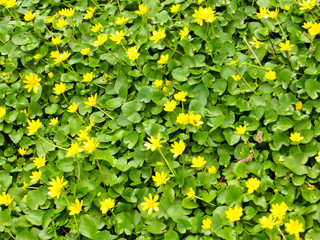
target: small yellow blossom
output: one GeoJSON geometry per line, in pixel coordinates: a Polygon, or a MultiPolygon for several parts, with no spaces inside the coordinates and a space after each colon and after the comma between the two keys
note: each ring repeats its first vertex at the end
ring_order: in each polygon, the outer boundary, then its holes
{"type": "Polygon", "coordinates": [[[31,183],[35,183],[40,180],[42,173],[41,171],[34,171],[33,173],[32,171],[32,176],[30,176],[30,181],[31,183]]]}
{"type": "Polygon", "coordinates": [[[70,157],[74,156],[79,153],[83,151],[83,149],[79,147],[78,143],[71,143],[71,145],[67,152],[68,153],[64,156],[69,157],[70,157]]]}
{"type": "Polygon", "coordinates": [[[81,200],[81,202],[77,199],[76,198],[75,203],[72,203],[68,209],[70,210],[70,211],[69,215],[73,215],[78,214],[81,212],[83,203],[83,200],[81,200]]]}
{"type": "Polygon", "coordinates": [[[38,89],[38,86],[40,86],[40,83],[41,79],[37,77],[39,76],[37,74],[33,75],[33,73],[29,73],[31,74],[25,76],[25,79],[27,80],[22,81],[26,84],[25,88],[27,88],[29,93],[32,89],[34,92],[35,93],[37,93],[38,89]]]}
{"type": "Polygon", "coordinates": [[[21,146],[18,150],[18,153],[22,156],[24,156],[25,155],[27,150],[22,147],[21,146]]]}
{"type": "Polygon", "coordinates": [[[154,30],[152,32],[153,36],[150,37],[150,40],[154,41],[154,45],[155,44],[160,40],[166,37],[165,29],[161,29],[161,27],[158,31],[154,30]]]}
{"type": "Polygon", "coordinates": [[[259,41],[256,37],[253,36],[252,39],[253,37],[253,41],[252,42],[248,42],[251,44],[255,46],[255,48],[259,48],[261,44],[262,46],[264,43],[259,41]]]}
{"type": "Polygon", "coordinates": [[[33,56],[34,58],[34,59],[38,60],[41,59],[41,55],[39,53],[33,56]]]}
{"type": "Polygon", "coordinates": [[[246,125],[242,126],[241,124],[238,128],[237,126],[236,129],[235,133],[239,135],[244,135],[246,131],[246,125]]]}
{"type": "Polygon", "coordinates": [[[260,180],[259,180],[256,178],[251,178],[246,181],[246,186],[248,189],[248,193],[252,194],[250,193],[252,193],[259,188],[260,184],[260,180]]]}
{"type": "Polygon", "coordinates": [[[77,132],[78,137],[77,138],[76,137],[77,141],[81,141],[89,139],[88,138],[88,131],[86,130],[80,130],[78,134],[77,132]]]}
{"type": "Polygon", "coordinates": [[[264,18],[268,18],[269,16],[269,9],[265,7],[265,8],[260,7],[259,10],[261,12],[257,12],[256,15],[259,19],[264,18]]]}
{"type": "Polygon", "coordinates": [[[174,98],[178,101],[180,101],[185,102],[186,100],[187,92],[181,91],[181,92],[174,94],[174,98]]]}
{"type": "Polygon", "coordinates": [[[271,214],[268,218],[265,216],[263,216],[263,217],[259,219],[259,223],[260,223],[262,228],[274,229],[272,228],[281,222],[275,220],[277,219],[271,214]]]}
{"type": "Polygon", "coordinates": [[[88,55],[89,51],[90,53],[90,48],[88,47],[89,48],[85,48],[81,49],[80,53],[83,55],[88,55]]]}
{"type": "Polygon", "coordinates": [[[6,107],[0,107],[0,118],[3,118],[6,114],[6,107]]]}
{"type": "Polygon", "coordinates": [[[275,11],[269,11],[269,17],[273,19],[274,19],[278,16],[279,10],[279,8],[276,8],[275,11]]]}
{"type": "Polygon", "coordinates": [[[291,7],[289,6],[291,5],[285,5],[284,8],[286,11],[289,11],[291,7]]]}
{"type": "Polygon", "coordinates": [[[215,174],[217,171],[216,167],[214,166],[210,166],[212,167],[208,168],[208,172],[211,174],[215,174]]]}
{"type": "Polygon", "coordinates": [[[174,155],[173,157],[175,158],[182,154],[185,149],[185,147],[186,147],[184,142],[181,140],[180,139],[179,143],[175,141],[173,144],[171,144],[172,149],[170,149],[170,153],[171,151],[174,155]]]}
{"type": "Polygon", "coordinates": [[[58,121],[58,117],[50,119],[50,121],[49,125],[50,125],[54,126],[57,125],[58,121]]]}
{"type": "Polygon", "coordinates": [[[189,29],[186,27],[183,28],[183,29],[179,31],[179,32],[180,37],[181,35],[180,40],[182,40],[186,37],[187,37],[189,33],[189,29]]]}
{"type": "Polygon", "coordinates": [[[139,11],[135,11],[136,14],[145,15],[143,14],[147,13],[148,9],[148,6],[147,5],[139,4],[139,11]]]}
{"type": "Polygon", "coordinates": [[[111,34],[110,37],[110,39],[118,44],[124,39],[125,34],[123,30],[120,30],[120,32],[118,31],[117,30],[115,34],[111,34]]]}
{"type": "Polygon", "coordinates": [[[318,157],[317,155],[315,158],[318,163],[320,163],[320,150],[318,153],[318,157]]]}
{"type": "Polygon", "coordinates": [[[312,24],[311,28],[309,28],[308,33],[309,31],[310,35],[314,36],[320,33],[320,23],[316,23],[312,24]]]}
{"type": "Polygon", "coordinates": [[[58,28],[62,28],[68,24],[68,21],[66,19],[62,18],[60,18],[56,24],[56,25],[58,28]]]}
{"type": "Polygon", "coordinates": [[[49,190],[48,195],[52,198],[56,197],[59,198],[61,193],[62,188],[69,182],[65,181],[64,183],[64,178],[62,175],[61,180],[57,175],[56,179],[51,179],[51,182],[48,183],[52,186],[48,187],[49,190]]]}
{"type": "Polygon", "coordinates": [[[61,82],[60,84],[55,84],[55,88],[54,86],[53,90],[55,94],[59,95],[65,92],[66,88],[66,87],[65,83],[61,82]]]}
{"type": "Polygon", "coordinates": [[[239,59],[235,60],[234,60],[230,62],[226,63],[226,65],[232,65],[236,66],[239,60],[239,59]]]}
{"type": "Polygon", "coordinates": [[[93,97],[91,93],[91,97],[88,97],[88,102],[83,102],[87,105],[84,107],[86,108],[90,107],[95,106],[97,98],[97,92],[93,97]]]}
{"type": "Polygon", "coordinates": [[[101,207],[100,208],[100,209],[102,213],[102,214],[106,214],[108,210],[112,209],[115,205],[115,201],[113,199],[109,198],[108,199],[104,199],[106,200],[100,202],[101,207]]]}
{"type": "Polygon", "coordinates": [[[196,168],[200,168],[207,163],[206,162],[205,160],[204,162],[204,158],[200,156],[199,155],[196,159],[195,156],[192,160],[192,165],[190,166],[196,168]]]}
{"type": "Polygon", "coordinates": [[[216,19],[215,14],[214,16],[215,11],[213,11],[211,7],[205,7],[207,8],[200,7],[197,11],[197,9],[194,10],[194,14],[191,16],[195,18],[194,22],[195,22],[201,26],[203,25],[203,21],[211,23],[212,22],[216,19]]]}
{"type": "Polygon", "coordinates": [[[63,40],[59,37],[55,37],[55,39],[53,36],[52,41],[52,43],[56,45],[59,45],[63,40]]]}
{"type": "Polygon", "coordinates": [[[149,198],[145,197],[144,198],[145,202],[144,202],[139,205],[143,207],[143,211],[148,209],[148,215],[151,215],[154,210],[156,212],[159,211],[159,206],[158,208],[159,202],[156,201],[159,199],[159,195],[157,195],[153,198],[151,193],[149,193],[149,198]]]}
{"type": "Polygon", "coordinates": [[[288,205],[287,207],[286,203],[282,202],[281,204],[272,204],[272,208],[270,210],[271,214],[276,218],[281,221],[285,218],[285,215],[288,209],[288,205]]]}
{"type": "Polygon", "coordinates": [[[295,133],[291,133],[290,140],[294,142],[298,142],[297,143],[304,139],[305,138],[301,136],[299,132],[293,132],[295,133]]]}
{"type": "Polygon", "coordinates": [[[68,110],[67,111],[71,113],[73,113],[77,111],[78,107],[79,106],[75,103],[72,103],[68,108],[68,110]]]}
{"type": "Polygon", "coordinates": [[[189,114],[181,113],[177,116],[176,121],[176,122],[180,124],[185,125],[190,123],[190,119],[189,114]]]}
{"type": "Polygon", "coordinates": [[[312,27],[313,26],[313,22],[311,21],[307,21],[309,22],[304,22],[304,24],[302,26],[303,28],[308,29],[312,27]]]}
{"type": "Polygon", "coordinates": [[[59,11],[59,15],[67,17],[72,17],[74,15],[75,9],[76,8],[68,8],[70,9],[65,8],[59,11]]]}
{"type": "Polygon", "coordinates": [[[301,110],[303,105],[301,101],[300,101],[295,105],[295,109],[299,111],[301,110]]]}
{"type": "Polygon", "coordinates": [[[228,219],[228,220],[232,222],[240,220],[240,219],[243,214],[243,209],[241,207],[235,206],[234,208],[230,208],[225,212],[226,216],[228,219]]]}
{"type": "Polygon", "coordinates": [[[164,111],[173,112],[176,107],[176,101],[172,100],[171,101],[167,101],[164,105],[164,111]]]}
{"type": "Polygon", "coordinates": [[[103,45],[107,40],[108,38],[108,36],[104,34],[105,35],[99,35],[97,36],[98,40],[97,40],[93,43],[93,47],[94,45],[95,47],[103,45]]]}
{"type": "Polygon", "coordinates": [[[89,130],[90,132],[92,128],[95,124],[94,120],[94,116],[91,121],[90,119],[89,125],[85,128],[85,131],[89,132],[89,130]]]}
{"type": "Polygon", "coordinates": [[[91,82],[93,79],[93,72],[89,72],[91,73],[85,73],[87,74],[83,75],[83,81],[86,82],[91,82]]]}
{"type": "Polygon", "coordinates": [[[282,42],[279,44],[281,52],[282,51],[290,51],[291,49],[294,45],[290,45],[290,41],[288,40],[286,40],[286,43],[282,43],[282,42]]]}
{"type": "Polygon", "coordinates": [[[127,23],[125,22],[129,20],[129,18],[125,18],[123,15],[121,18],[119,17],[118,16],[115,22],[116,25],[123,25],[125,23],[127,23]]]}
{"type": "Polygon", "coordinates": [[[92,26],[90,30],[93,32],[95,32],[95,33],[99,31],[99,30],[104,28],[101,24],[100,22],[92,26]]]}
{"type": "Polygon", "coordinates": [[[168,92],[169,89],[167,89],[169,88],[165,86],[162,88],[163,92],[168,92]]]}
{"type": "Polygon", "coordinates": [[[156,185],[159,186],[163,184],[167,184],[166,183],[170,178],[171,177],[167,177],[167,173],[166,173],[162,171],[161,173],[157,172],[155,172],[155,176],[152,176],[152,178],[156,185]]]}
{"type": "Polygon", "coordinates": [[[169,58],[169,54],[165,54],[167,55],[161,55],[159,60],[156,62],[159,64],[166,64],[168,62],[169,58]]]}
{"type": "Polygon", "coordinates": [[[5,8],[11,8],[15,6],[16,4],[16,0],[6,0],[5,2],[4,0],[5,8]]]}
{"type": "Polygon", "coordinates": [[[95,9],[94,7],[90,7],[88,8],[90,9],[86,10],[86,15],[85,13],[84,19],[91,19],[93,16],[95,9]]]}
{"type": "Polygon", "coordinates": [[[296,239],[300,239],[299,234],[300,232],[304,232],[303,224],[301,223],[297,220],[293,221],[294,220],[290,219],[289,223],[285,223],[286,231],[290,234],[296,235],[295,236],[296,239]]]}
{"type": "Polygon", "coordinates": [[[44,21],[47,23],[52,23],[55,19],[56,15],[54,15],[49,18],[44,21]]]}
{"type": "Polygon", "coordinates": [[[205,229],[210,229],[212,226],[212,222],[210,218],[207,218],[203,220],[202,223],[202,228],[205,229]]]}
{"type": "Polygon", "coordinates": [[[24,15],[24,20],[26,21],[30,21],[34,19],[35,15],[35,13],[32,13],[31,11],[27,13],[24,15]]]}
{"type": "Polygon", "coordinates": [[[0,196],[0,205],[2,205],[2,204],[6,206],[9,206],[13,200],[13,196],[12,199],[10,195],[5,193],[6,192],[2,192],[2,194],[0,196]]]}
{"type": "Polygon", "coordinates": [[[301,0],[303,1],[299,2],[299,5],[302,6],[298,9],[301,10],[310,10],[316,6],[317,5],[317,1],[315,0],[301,0]]]}
{"type": "Polygon", "coordinates": [[[271,70],[271,71],[266,72],[264,76],[269,80],[275,80],[276,78],[276,72],[271,70]]]}
{"type": "Polygon", "coordinates": [[[165,164],[163,162],[159,162],[159,161],[155,163],[159,166],[163,166],[165,164]]]}
{"type": "Polygon", "coordinates": [[[163,83],[163,81],[158,79],[157,78],[154,82],[155,87],[157,88],[161,88],[161,87],[163,83]]]}
{"type": "Polygon", "coordinates": [[[195,197],[195,192],[192,187],[190,187],[188,192],[186,194],[188,199],[189,197],[191,199],[195,197]]]}
{"type": "Polygon", "coordinates": [[[32,121],[28,120],[27,121],[29,126],[26,128],[29,130],[28,135],[32,135],[35,134],[42,125],[41,121],[40,120],[40,119],[35,120],[37,121],[31,120],[32,121]]]}
{"type": "Polygon", "coordinates": [[[180,4],[176,4],[176,5],[171,6],[170,11],[171,13],[175,13],[179,12],[181,4],[180,6],[180,4]]]}
{"type": "Polygon", "coordinates": [[[191,110],[189,113],[189,123],[190,123],[195,126],[199,126],[203,124],[203,121],[200,121],[201,117],[201,115],[199,114],[194,114],[191,110]]]}
{"type": "Polygon", "coordinates": [[[167,86],[171,86],[172,84],[172,82],[168,80],[167,79],[165,83],[167,86]]]}
{"type": "Polygon", "coordinates": [[[126,53],[128,58],[133,61],[135,61],[140,55],[141,54],[137,51],[140,50],[136,47],[138,46],[134,46],[130,48],[129,48],[126,53]]]}
{"type": "Polygon", "coordinates": [[[44,157],[38,156],[39,157],[35,157],[35,160],[34,158],[33,163],[37,168],[38,170],[40,167],[44,167],[46,162],[45,155],[44,157]]]}
{"type": "Polygon", "coordinates": [[[27,188],[29,185],[27,182],[23,181],[23,186],[22,187],[23,189],[27,189],[27,188]]]}
{"type": "Polygon", "coordinates": [[[83,147],[85,151],[86,150],[89,154],[93,152],[99,144],[98,140],[94,141],[94,138],[88,138],[86,142],[83,143],[83,147]]]}
{"type": "Polygon", "coordinates": [[[233,75],[232,77],[234,81],[238,81],[241,80],[241,76],[239,74],[237,75],[233,75]]]}
{"type": "Polygon", "coordinates": [[[147,138],[149,142],[147,142],[143,145],[147,148],[147,150],[151,149],[151,151],[155,151],[158,148],[162,147],[161,143],[167,141],[160,141],[160,133],[158,133],[157,138],[155,138],[152,136],[149,138],[147,138]]]}

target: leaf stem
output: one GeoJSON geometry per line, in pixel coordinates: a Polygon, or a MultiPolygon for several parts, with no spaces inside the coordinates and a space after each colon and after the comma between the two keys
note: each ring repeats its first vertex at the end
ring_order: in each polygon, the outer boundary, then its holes
{"type": "Polygon", "coordinates": [[[161,150],[161,148],[158,148],[159,152],[165,161],[171,172],[175,177],[177,174],[173,168],[172,166],[164,155],[161,150]]]}

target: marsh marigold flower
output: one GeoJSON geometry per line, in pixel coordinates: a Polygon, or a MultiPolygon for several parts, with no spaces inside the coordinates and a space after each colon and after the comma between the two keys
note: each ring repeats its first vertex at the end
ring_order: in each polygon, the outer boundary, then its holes
{"type": "Polygon", "coordinates": [[[164,105],[164,111],[170,112],[174,111],[174,110],[176,107],[176,101],[172,100],[171,101],[167,101],[164,105]]]}
{"type": "Polygon", "coordinates": [[[66,87],[65,83],[61,82],[60,84],[55,84],[55,88],[54,86],[53,90],[55,94],[59,95],[65,92],[66,88],[66,87]]]}
{"type": "Polygon", "coordinates": [[[151,215],[154,210],[156,212],[159,211],[159,206],[158,208],[159,202],[156,201],[159,199],[159,195],[157,195],[153,198],[151,193],[149,193],[149,198],[145,197],[144,198],[145,202],[144,202],[139,205],[143,207],[142,211],[143,210],[144,211],[148,209],[148,215],[151,215]]]}
{"type": "Polygon", "coordinates": [[[137,51],[140,50],[136,47],[138,46],[134,46],[130,48],[129,48],[126,53],[128,58],[133,61],[135,61],[140,55],[141,54],[137,51]]]}
{"type": "Polygon", "coordinates": [[[70,157],[74,156],[79,153],[83,151],[83,149],[79,147],[79,144],[77,143],[71,143],[71,145],[67,152],[68,153],[64,156],[69,157],[70,157]]]}
{"type": "Polygon", "coordinates": [[[22,81],[26,84],[25,88],[27,88],[29,93],[32,89],[34,92],[35,93],[37,93],[38,89],[38,86],[40,86],[40,83],[41,79],[37,77],[39,76],[37,74],[33,75],[33,73],[29,73],[31,74],[25,76],[25,79],[27,80],[22,81]]]}
{"type": "Polygon", "coordinates": [[[205,229],[210,229],[212,226],[212,222],[210,218],[205,218],[207,219],[203,219],[202,224],[202,228],[205,229]]]}
{"type": "Polygon", "coordinates": [[[290,41],[288,40],[286,40],[286,43],[282,43],[282,42],[279,44],[280,48],[280,50],[285,51],[290,51],[291,49],[294,45],[290,45],[290,41]]]}
{"type": "Polygon", "coordinates": [[[151,151],[155,151],[158,148],[162,147],[161,143],[167,141],[160,141],[160,133],[158,133],[157,138],[155,138],[152,136],[149,138],[147,138],[149,142],[147,142],[143,145],[148,148],[147,149],[147,150],[151,149],[151,151]]]}
{"type": "Polygon", "coordinates": [[[171,151],[174,155],[173,157],[175,158],[182,154],[185,149],[185,147],[186,147],[184,142],[181,139],[178,144],[178,142],[173,142],[175,143],[171,144],[172,149],[170,149],[170,153],[171,151]]]}
{"type": "Polygon", "coordinates": [[[39,157],[35,157],[35,160],[34,158],[33,163],[37,168],[38,170],[40,167],[44,167],[46,162],[45,155],[44,157],[38,156],[39,157]]]}
{"type": "Polygon", "coordinates": [[[243,126],[241,125],[237,127],[236,126],[236,130],[235,133],[239,135],[244,135],[246,131],[246,125],[243,126]]]}
{"type": "Polygon", "coordinates": [[[155,44],[160,40],[166,37],[165,29],[160,29],[162,28],[158,29],[158,31],[154,30],[152,32],[153,36],[150,37],[150,40],[154,41],[154,45],[155,44]]]}
{"type": "Polygon", "coordinates": [[[148,9],[148,6],[147,5],[139,4],[139,10],[134,12],[137,14],[144,15],[146,12],[147,14],[148,9]]]}
{"type": "Polygon", "coordinates": [[[48,187],[49,190],[48,195],[52,198],[56,197],[59,198],[61,193],[62,188],[69,182],[67,181],[64,182],[64,178],[63,175],[60,179],[57,175],[56,179],[51,179],[51,182],[48,183],[52,186],[48,187]]]}
{"type": "Polygon", "coordinates": [[[264,76],[269,80],[275,80],[276,78],[276,72],[274,71],[270,71],[266,72],[264,76]]]}
{"type": "Polygon", "coordinates": [[[0,118],[3,118],[6,114],[6,108],[4,107],[0,107],[0,118]]]}
{"type": "Polygon", "coordinates": [[[297,143],[304,139],[305,138],[301,136],[299,132],[293,132],[295,133],[291,133],[290,140],[294,142],[298,142],[297,143]]]}
{"type": "Polygon", "coordinates": [[[152,178],[156,185],[159,186],[163,184],[167,184],[166,183],[170,178],[171,177],[167,177],[167,173],[166,173],[162,171],[161,173],[157,172],[155,172],[155,176],[152,176],[152,178]]]}
{"type": "Polygon", "coordinates": [[[207,163],[206,162],[205,160],[204,162],[204,158],[200,156],[199,155],[196,159],[195,156],[192,160],[192,165],[190,166],[196,168],[200,168],[207,163]]]}
{"type": "Polygon", "coordinates": [[[41,121],[40,120],[40,119],[35,120],[37,121],[31,120],[32,121],[28,120],[27,121],[29,126],[26,128],[29,130],[28,135],[32,135],[35,134],[42,125],[41,121]]]}
{"type": "Polygon", "coordinates": [[[169,54],[165,54],[167,55],[161,55],[159,60],[156,62],[159,64],[166,64],[167,63],[169,58],[169,54]]]}
{"type": "Polygon", "coordinates": [[[286,231],[290,234],[291,234],[295,235],[296,239],[300,239],[299,237],[299,233],[302,232],[304,232],[303,224],[301,223],[297,220],[293,221],[294,220],[290,219],[289,223],[285,223],[286,231]]]}
{"type": "Polygon", "coordinates": [[[232,222],[240,220],[240,219],[243,214],[243,209],[241,207],[235,206],[234,208],[230,208],[225,212],[226,216],[228,219],[228,220],[232,222]]]}
{"type": "Polygon", "coordinates": [[[86,108],[90,107],[95,106],[97,98],[97,92],[93,97],[91,93],[91,97],[88,97],[88,101],[83,103],[87,104],[86,105],[85,108],[86,108]]]}
{"type": "Polygon", "coordinates": [[[187,92],[181,91],[181,92],[174,94],[174,98],[178,101],[180,101],[185,102],[186,100],[187,92]]]}
{"type": "Polygon", "coordinates": [[[4,192],[2,192],[2,194],[0,196],[0,205],[2,205],[9,206],[13,200],[13,197],[12,197],[8,194],[4,192]]]}
{"type": "Polygon", "coordinates": [[[256,178],[251,178],[246,181],[246,186],[248,189],[248,193],[252,194],[250,193],[252,193],[259,188],[260,184],[260,180],[259,180],[256,178]]]}
{"type": "Polygon", "coordinates": [[[81,202],[77,199],[76,199],[74,204],[73,202],[69,208],[68,208],[70,211],[69,215],[73,215],[78,214],[81,212],[83,203],[83,200],[81,200],[81,202]]]}

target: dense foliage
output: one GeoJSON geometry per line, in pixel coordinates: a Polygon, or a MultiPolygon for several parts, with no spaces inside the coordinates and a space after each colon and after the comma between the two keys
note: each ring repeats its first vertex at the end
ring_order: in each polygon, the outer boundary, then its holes
{"type": "Polygon", "coordinates": [[[319,35],[320,31],[320,12],[316,0],[301,1],[281,0],[230,0],[103,1],[91,0],[68,1],[28,0],[0,0],[0,208],[0,239],[36,239],[165,239],[169,240],[222,239],[234,240],[239,239],[320,239],[320,194],[319,190],[320,158],[320,102],[318,98],[320,87],[318,80],[320,55],[319,35]]]}

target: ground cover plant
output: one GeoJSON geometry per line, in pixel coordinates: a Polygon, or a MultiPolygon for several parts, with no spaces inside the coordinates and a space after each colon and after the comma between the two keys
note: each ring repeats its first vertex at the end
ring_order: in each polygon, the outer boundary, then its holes
{"type": "Polygon", "coordinates": [[[103,1],[91,0],[68,1],[26,0],[0,0],[0,239],[166,239],[170,240],[181,239],[262,239],[320,239],[320,194],[319,190],[320,156],[320,102],[318,98],[320,87],[318,80],[320,55],[320,11],[316,0],[293,1],[289,0],[258,1],[230,0],[103,1]]]}

